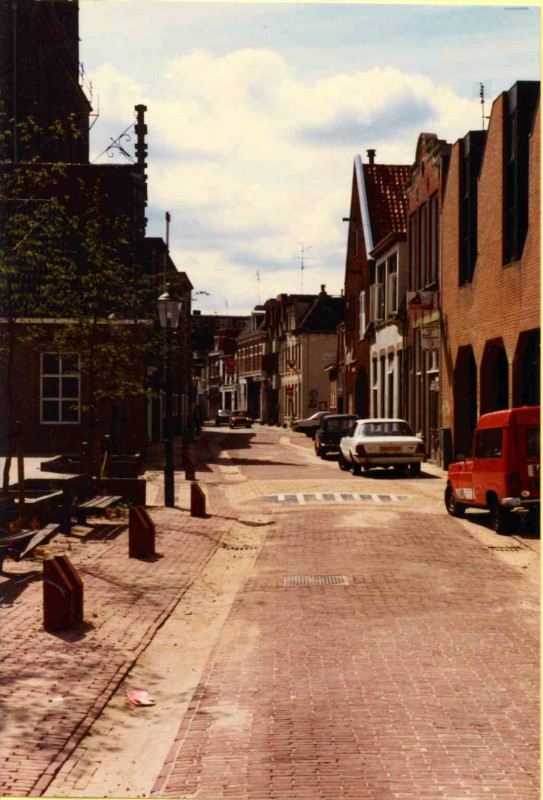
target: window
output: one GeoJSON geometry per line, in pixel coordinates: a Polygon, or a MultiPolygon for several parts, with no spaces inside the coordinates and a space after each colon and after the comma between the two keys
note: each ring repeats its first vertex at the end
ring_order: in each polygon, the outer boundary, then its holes
{"type": "Polygon", "coordinates": [[[377,417],[378,411],[378,362],[376,358],[372,362],[372,415],[377,417]]]}
{"type": "Polygon", "coordinates": [[[41,359],[41,423],[46,424],[56,423],[65,424],[75,424],[80,422],[80,385],[79,358],[75,355],[64,355],[42,354],[41,359]]]}
{"type": "Polygon", "coordinates": [[[418,288],[416,279],[417,265],[417,261],[416,257],[417,253],[416,240],[416,221],[414,213],[409,219],[409,289],[414,292],[418,288]]]}
{"type": "Polygon", "coordinates": [[[380,417],[386,417],[385,404],[385,390],[386,360],[384,354],[380,359],[380,384],[379,388],[380,392],[380,417]]]}
{"type": "Polygon", "coordinates": [[[388,375],[387,396],[387,400],[388,416],[393,418],[394,414],[394,354],[389,354],[388,359],[388,375]]]}
{"type": "Polygon", "coordinates": [[[361,291],[359,297],[359,338],[361,341],[364,337],[364,334],[366,327],[365,299],[366,293],[365,291],[361,291]]]}
{"type": "Polygon", "coordinates": [[[509,92],[504,124],[504,146],[503,163],[505,187],[503,205],[504,226],[503,247],[503,264],[505,265],[521,257],[528,226],[528,204],[529,176],[528,169],[529,147],[529,137],[539,96],[539,81],[522,81],[516,83],[509,92]]]}
{"type": "Polygon", "coordinates": [[[527,431],[527,453],[528,457],[533,458],[540,458],[540,429],[531,429],[527,431]]]}
{"type": "Polygon", "coordinates": [[[368,437],[393,436],[414,436],[413,431],[407,422],[403,421],[388,421],[386,422],[372,422],[364,423],[359,431],[359,435],[368,437]]]}
{"type": "Polygon", "coordinates": [[[386,311],[387,317],[389,317],[397,312],[397,257],[394,253],[387,261],[386,295],[386,311]]]}
{"type": "Polygon", "coordinates": [[[417,288],[427,285],[427,231],[426,227],[427,217],[427,204],[423,204],[419,210],[419,260],[418,281],[417,288]]]}
{"type": "Polygon", "coordinates": [[[461,141],[461,161],[459,187],[460,198],[459,241],[459,286],[472,281],[477,255],[477,195],[478,181],[482,160],[486,135],[485,131],[475,131],[470,133],[461,141]]]}
{"type": "Polygon", "coordinates": [[[429,283],[434,283],[438,281],[439,261],[439,220],[438,197],[437,193],[430,198],[430,248],[430,260],[429,283]]]}
{"type": "Polygon", "coordinates": [[[500,458],[502,454],[502,441],[503,433],[502,429],[491,429],[478,432],[476,436],[475,453],[475,458],[486,459],[500,458]]]}

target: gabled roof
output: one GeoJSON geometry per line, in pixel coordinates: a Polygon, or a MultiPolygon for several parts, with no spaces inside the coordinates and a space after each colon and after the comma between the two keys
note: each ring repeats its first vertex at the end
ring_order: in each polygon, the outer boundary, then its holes
{"type": "Polygon", "coordinates": [[[390,233],[404,233],[406,229],[406,212],[407,208],[405,191],[404,187],[410,175],[410,165],[372,164],[363,164],[361,156],[357,154],[354,164],[367,257],[377,244],[390,233]]]}
{"type": "Polygon", "coordinates": [[[365,190],[369,211],[373,243],[375,247],[385,236],[391,233],[404,233],[406,229],[406,212],[407,206],[405,190],[405,186],[410,174],[410,165],[366,164],[363,167],[365,190]]]}
{"type": "Polygon", "coordinates": [[[304,332],[335,333],[337,326],[342,319],[344,306],[344,297],[333,297],[323,292],[316,297],[314,301],[300,321],[299,326],[299,330],[304,332]]]}

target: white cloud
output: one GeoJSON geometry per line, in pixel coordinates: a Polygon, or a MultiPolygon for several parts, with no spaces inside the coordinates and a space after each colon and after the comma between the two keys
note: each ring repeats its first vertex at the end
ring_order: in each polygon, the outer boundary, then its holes
{"type": "Polygon", "coordinates": [[[318,291],[321,283],[338,293],[341,285],[345,253],[346,229],[341,220],[349,211],[353,157],[371,147],[376,148],[378,162],[412,163],[419,132],[427,129],[452,142],[480,123],[479,103],[461,98],[448,86],[438,85],[426,76],[406,73],[391,67],[340,74],[312,82],[295,77],[283,55],[268,49],[244,48],[219,57],[200,49],[171,60],[161,74],[154,74],[155,85],[143,87],[111,65],[104,65],[94,76],[101,95],[102,125],[130,119],[134,105],[142,101],[148,106],[149,144],[149,195],[151,206],[172,212],[171,245],[177,266],[187,272],[196,288],[212,292],[199,306],[223,312],[226,296],[231,310],[248,310],[259,300],[255,269],[260,269],[261,301],[282,291],[300,291],[299,241],[312,246],[304,280],[304,291],[318,291]]]}

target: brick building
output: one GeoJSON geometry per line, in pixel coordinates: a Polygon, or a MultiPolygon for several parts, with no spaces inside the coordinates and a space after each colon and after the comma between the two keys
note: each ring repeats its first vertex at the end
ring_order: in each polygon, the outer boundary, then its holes
{"type": "MultiPolygon", "coordinates": [[[[4,451],[15,416],[22,421],[27,454],[77,452],[91,427],[96,443],[109,433],[114,447],[125,452],[142,451],[156,426],[147,417],[146,387],[162,392],[161,378],[152,378],[162,363],[150,341],[140,348],[126,331],[147,331],[157,325],[156,301],[166,279],[185,296],[185,320],[190,319],[190,280],[176,269],[161,238],[146,238],[146,213],[147,199],[145,106],[136,106],[135,155],[122,164],[89,164],[89,133],[90,102],[80,83],[78,3],[69,0],[0,0],[0,113],[1,168],[0,243],[3,253],[0,332],[2,351],[0,402],[6,412],[0,420],[0,446],[4,451]],[[96,344],[129,342],[123,353],[124,367],[138,391],[122,394],[120,362],[110,365],[103,360],[92,379],[86,366],[90,352],[83,353],[83,336],[77,328],[77,317],[62,299],[105,261],[111,264],[112,285],[102,285],[96,344]],[[56,295],[50,293],[45,304],[42,291],[54,269],[63,263],[74,265],[65,271],[66,281],[59,281],[56,295]],[[54,339],[73,330],[69,352],[60,352],[54,339]],[[133,281],[138,302],[127,305],[129,283],[133,281]],[[99,389],[95,404],[88,403],[92,386],[99,389]],[[27,334],[30,325],[36,335],[31,343],[27,334]],[[28,237],[24,231],[25,213],[28,218],[28,237]],[[94,409],[94,421],[89,421],[89,407],[94,409]],[[94,232],[93,253],[88,244],[94,232]],[[28,247],[34,234],[33,249],[28,247]]],[[[190,390],[189,357],[175,356],[174,405],[178,428],[189,421],[186,396],[190,390]]],[[[175,335],[178,354],[189,343],[185,324],[175,335]]],[[[87,291],[79,291],[81,316],[87,291]]]]}
{"type": "Polygon", "coordinates": [[[402,415],[407,418],[416,432],[420,432],[425,442],[427,457],[440,461],[440,364],[439,360],[440,334],[440,218],[449,161],[450,145],[432,133],[421,133],[418,140],[415,158],[406,187],[407,201],[407,265],[408,277],[407,308],[407,344],[405,374],[407,385],[407,402],[402,415]]]}
{"type": "Polygon", "coordinates": [[[263,405],[262,398],[264,381],[266,380],[263,363],[263,353],[266,334],[263,328],[266,314],[264,306],[256,306],[246,327],[237,338],[236,368],[237,376],[237,407],[250,413],[254,419],[260,419],[263,405]]]}
{"type": "MultiPolygon", "coordinates": [[[[405,205],[403,189],[408,173],[406,165],[375,164],[375,150],[367,150],[369,164],[363,164],[360,155],[355,156],[353,175],[349,223],[344,286],[345,305],[344,324],[338,328],[337,374],[333,390],[336,407],[346,413],[355,413],[362,417],[369,417],[371,412],[370,396],[372,383],[370,372],[370,347],[375,338],[369,335],[367,329],[373,314],[374,323],[377,305],[372,306],[375,289],[370,293],[370,287],[376,285],[375,256],[379,256],[381,264],[381,251],[372,252],[379,243],[383,243],[389,234],[402,233],[405,225],[405,205]]],[[[386,257],[393,261],[393,255],[391,251],[386,257]]]]}
{"type": "Polygon", "coordinates": [[[495,410],[522,405],[537,405],[540,401],[540,133],[539,82],[523,81],[499,95],[493,104],[487,132],[470,132],[452,146],[442,217],[442,304],[443,320],[442,363],[442,425],[449,443],[446,461],[469,453],[472,432],[478,415],[495,410]]]}
{"type": "Polygon", "coordinates": [[[344,307],[343,297],[328,296],[323,285],[318,295],[281,295],[277,298],[283,309],[280,330],[279,365],[280,386],[279,405],[279,422],[284,425],[291,424],[294,420],[306,417],[320,410],[329,410],[329,380],[327,368],[335,363],[337,352],[337,327],[342,316],[344,307]]]}

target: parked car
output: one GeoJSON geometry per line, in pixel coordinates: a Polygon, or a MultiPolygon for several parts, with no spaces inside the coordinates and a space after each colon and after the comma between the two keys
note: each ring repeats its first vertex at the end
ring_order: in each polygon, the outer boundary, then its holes
{"type": "Polygon", "coordinates": [[[230,428],[241,427],[251,428],[253,423],[253,419],[249,413],[245,411],[236,410],[231,413],[229,422],[230,428]]]}
{"type": "Polygon", "coordinates": [[[357,422],[349,434],[340,439],[339,467],[343,470],[353,469],[354,474],[360,474],[362,467],[367,470],[376,467],[393,467],[398,470],[405,471],[409,468],[411,476],[419,476],[421,469],[421,464],[425,456],[423,440],[414,434],[408,423],[404,419],[362,419],[357,422]]]}
{"type": "Polygon", "coordinates": [[[330,452],[338,452],[340,439],[348,433],[359,418],[355,415],[349,414],[329,414],[321,418],[320,426],[315,435],[315,452],[317,456],[323,457],[330,452]]]}
{"type": "Polygon", "coordinates": [[[308,436],[313,436],[317,429],[319,428],[322,418],[330,414],[328,411],[319,411],[308,418],[296,421],[292,423],[292,430],[305,433],[308,436]]]}
{"type": "Polygon", "coordinates": [[[225,409],[220,409],[216,417],[215,422],[216,425],[219,426],[222,424],[228,424],[230,420],[231,410],[225,409]]]}
{"type": "Polygon", "coordinates": [[[451,464],[448,471],[448,480],[445,492],[445,504],[449,514],[456,517],[462,516],[468,507],[486,508],[491,512],[494,530],[501,534],[512,533],[519,515],[531,514],[537,524],[540,506],[540,406],[525,407],[492,412],[480,417],[474,435],[473,457],[451,464]]]}

